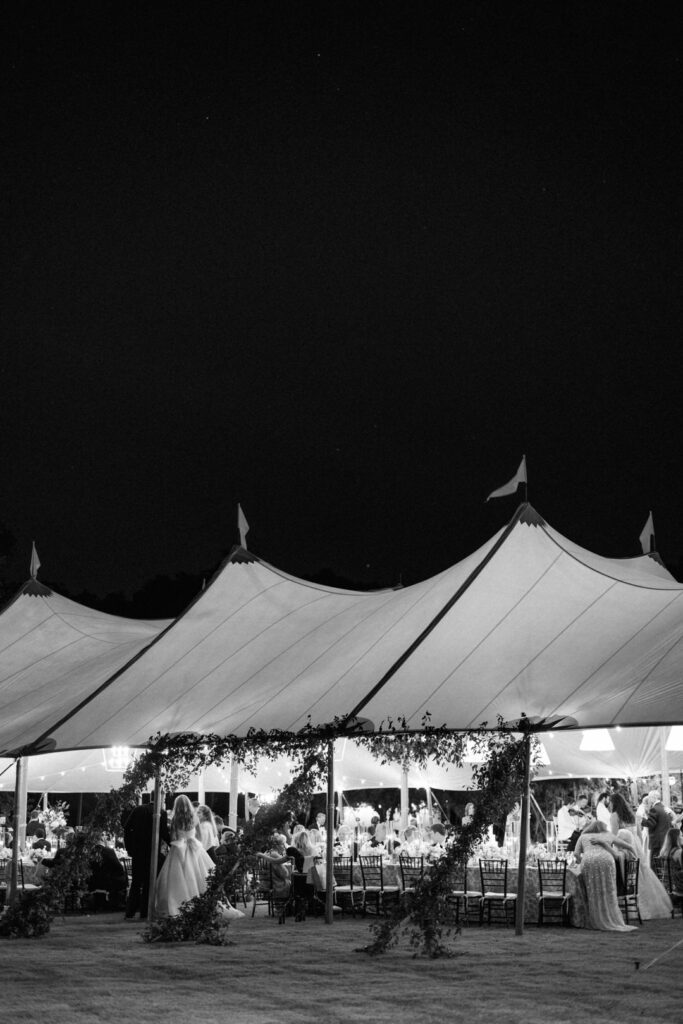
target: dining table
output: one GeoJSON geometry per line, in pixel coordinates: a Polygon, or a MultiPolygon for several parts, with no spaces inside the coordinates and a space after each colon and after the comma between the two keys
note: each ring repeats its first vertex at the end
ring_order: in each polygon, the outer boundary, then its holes
{"type": "MultiPolygon", "coordinates": [[[[569,922],[574,927],[588,927],[588,917],[585,890],[578,871],[572,866],[568,866],[566,877],[566,892],[571,898],[569,904],[569,922]]],[[[538,903],[539,881],[537,864],[529,864],[525,867],[524,924],[536,924],[538,920],[538,903]]],[[[394,861],[383,860],[383,882],[385,886],[396,886],[402,888],[400,864],[394,861]]],[[[468,890],[481,891],[481,880],[478,860],[473,860],[468,865],[468,890]]],[[[517,865],[508,864],[507,883],[509,893],[518,893],[519,870],[517,865]]],[[[354,886],[362,887],[362,875],[360,865],[357,861],[353,869],[354,886]]],[[[426,865],[427,872],[430,865],[426,865]]]]}

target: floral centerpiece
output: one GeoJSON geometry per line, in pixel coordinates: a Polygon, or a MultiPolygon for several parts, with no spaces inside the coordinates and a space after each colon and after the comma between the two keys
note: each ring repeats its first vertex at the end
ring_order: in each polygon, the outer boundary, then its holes
{"type": "Polygon", "coordinates": [[[60,835],[66,827],[69,808],[69,804],[64,801],[57,801],[54,805],[49,807],[41,812],[40,819],[45,826],[47,832],[60,835]]]}

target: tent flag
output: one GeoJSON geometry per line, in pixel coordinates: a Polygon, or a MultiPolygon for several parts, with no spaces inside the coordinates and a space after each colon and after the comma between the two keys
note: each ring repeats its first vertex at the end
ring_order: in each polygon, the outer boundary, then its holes
{"type": "Polygon", "coordinates": [[[36,550],[35,541],[32,544],[32,551],[30,567],[30,575],[32,579],[36,579],[38,571],[40,567],[41,563],[36,550]]]}
{"type": "Polygon", "coordinates": [[[642,548],[643,554],[648,554],[654,550],[655,550],[655,536],[652,511],[650,511],[648,518],[644,527],[639,536],[639,538],[642,548]]]}
{"type": "Polygon", "coordinates": [[[238,502],[238,526],[240,537],[240,543],[241,547],[246,549],[246,535],[249,530],[249,526],[240,504],[238,502]]]}
{"type": "Polygon", "coordinates": [[[501,487],[495,490],[487,497],[487,501],[493,498],[507,496],[515,493],[520,483],[527,484],[527,477],[526,456],[524,455],[517,471],[513,478],[507,483],[501,487]]]}

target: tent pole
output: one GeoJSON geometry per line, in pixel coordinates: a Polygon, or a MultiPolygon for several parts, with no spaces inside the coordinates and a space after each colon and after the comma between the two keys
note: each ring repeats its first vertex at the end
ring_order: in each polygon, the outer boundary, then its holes
{"type": "Polygon", "coordinates": [[[149,884],[148,911],[148,920],[150,924],[154,921],[155,912],[156,884],[158,868],[160,833],[160,823],[162,796],[161,773],[158,767],[155,772],[153,806],[152,844],[151,848],[149,884]]]}
{"type": "Polygon", "coordinates": [[[21,756],[16,759],[15,769],[14,823],[10,880],[8,895],[8,902],[12,902],[17,898],[19,881],[19,860],[25,839],[26,824],[27,774],[27,759],[21,756]]]}
{"type": "Polygon", "coordinates": [[[400,828],[404,832],[408,825],[409,801],[409,793],[408,774],[407,770],[402,769],[401,775],[400,796],[400,828]]]}
{"type": "Polygon", "coordinates": [[[336,828],[340,827],[343,823],[343,801],[344,797],[343,788],[340,786],[337,790],[337,817],[336,828]]]}
{"type": "Polygon", "coordinates": [[[228,824],[236,833],[237,829],[238,811],[237,807],[239,792],[239,763],[234,753],[231,758],[230,769],[230,795],[228,824]]]}
{"type": "Polygon", "coordinates": [[[525,762],[521,812],[519,846],[517,895],[516,908],[516,935],[521,936],[524,932],[524,909],[526,882],[525,875],[530,813],[530,771],[531,737],[528,731],[524,737],[524,754],[525,762]]]}
{"type": "Polygon", "coordinates": [[[334,865],[333,861],[334,855],[334,740],[329,740],[327,758],[327,795],[326,836],[326,887],[325,924],[332,924],[334,917],[334,865]]]}
{"type": "Polygon", "coordinates": [[[205,770],[202,766],[199,771],[197,777],[197,798],[199,803],[203,805],[206,803],[205,778],[205,770]]]}
{"type": "Polygon", "coordinates": [[[659,731],[660,739],[661,768],[662,782],[661,789],[662,801],[665,807],[669,807],[671,800],[670,784],[669,779],[668,754],[666,747],[668,736],[669,728],[665,726],[661,726],[659,731]]]}

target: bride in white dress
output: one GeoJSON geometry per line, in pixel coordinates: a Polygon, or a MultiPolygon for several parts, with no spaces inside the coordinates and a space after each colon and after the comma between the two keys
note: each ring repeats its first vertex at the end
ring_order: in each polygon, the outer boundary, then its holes
{"type": "MultiPolygon", "coordinates": [[[[637,857],[639,861],[638,886],[638,904],[642,920],[650,920],[670,917],[672,908],[671,900],[664,887],[651,867],[641,840],[638,835],[635,815],[622,795],[614,792],[611,798],[611,816],[610,827],[612,832],[631,847],[630,857],[637,857]]],[[[630,855],[627,849],[625,854],[630,855]]]]}
{"type": "Polygon", "coordinates": [[[182,903],[192,899],[206,891],[208,874],[214,869],[214,864],[200,841],[196,837],[197,817],[188,796],[182,795],[175,799],[171,822],[171,841],[168,854],[158,877],[155,906],[156,914],[160,917],[175,916],[179,913],[182,903]]]}

